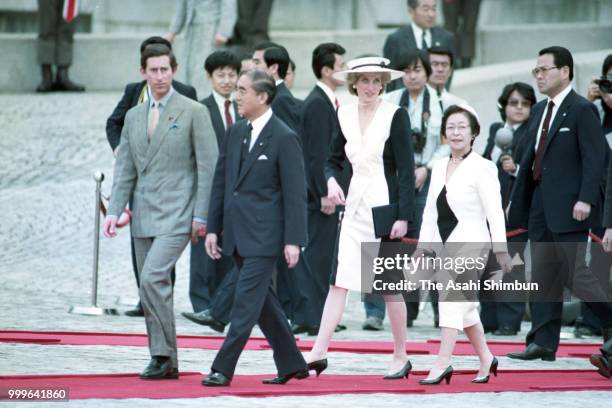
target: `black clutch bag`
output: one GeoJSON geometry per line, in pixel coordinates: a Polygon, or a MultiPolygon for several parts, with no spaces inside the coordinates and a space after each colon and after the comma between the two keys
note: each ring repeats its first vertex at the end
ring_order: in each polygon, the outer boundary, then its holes
{"type": "Polygon", "coordinates": [[[391,230],[394,223],[398,218],[398,205],[399,204],[395,203],[382,206],[374,207],[372,209],[375,236],[378,238],[386,237],[390,235],[391,230]]]}

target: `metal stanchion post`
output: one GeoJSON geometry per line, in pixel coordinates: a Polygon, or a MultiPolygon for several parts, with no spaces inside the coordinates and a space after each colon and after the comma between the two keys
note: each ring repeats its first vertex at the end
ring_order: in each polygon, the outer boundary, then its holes
{"type": "Polygon", "coordinates": [[[94,173],[93,177],[96,182],[95,199],[95,219],[93,235],[93,270],[92,279],[91,302],[91,306],[71,306],[68,313],[87,315],[102,315],[106,314],[117,315],[118,313],[116,309],[104,309],[97,306],[98,265],[99,257],[99,243],[100,221],[101,199],[101,185],[105,175],[99,171],[94,173]]]}

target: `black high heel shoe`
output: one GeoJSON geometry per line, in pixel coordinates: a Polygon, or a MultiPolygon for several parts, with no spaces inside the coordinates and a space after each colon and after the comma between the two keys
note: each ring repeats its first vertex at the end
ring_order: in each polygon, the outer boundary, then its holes
{"type": "Polygon", "coordinates": [[[410,372],[412,368],[412,363],[408,360],[402,368],[397,372],[393,374],[387,374],[382,378],[388,380],[393,379],[397,379],[408,378],[410,372]]]}
{"type": "Polygon", "coordinates": [[[452,377],[453,372],[453,368],[452,366],[448,366],[437,378],[431,379],[425,379],[419,380],[419,384],[424,385],[435,385],[440,384],[442,380],[446,380],[446,384],[449,384],[452,377]]]}
{"type": "Polygon", "coordinates": [[[498,360],[494,357],[491,363],[489,370],[489,374],[483,377],[477,377],[471,381],[473,382],[471,383],[488,383],[490,375],[491,372],[495,376],[497,376],[498,360]]]}
{"type": "Polygon", "coordinates": [[[285,375],[273,378],[268,380],[269,379],[262,380],[262,384],[282,385],[286,383],[293,378],[300,379],[304,379],[310,376],[307,370],[302,370],[285,375]]]}
{"type": "Polygon", "coordinates": [[[311,362],[307,364],[308,368],[309,371],[313,369],[316,373],[316,377],[317,377],[327,368],[328,364],[327,358],[319,360],[318,360],[311,362]]]}

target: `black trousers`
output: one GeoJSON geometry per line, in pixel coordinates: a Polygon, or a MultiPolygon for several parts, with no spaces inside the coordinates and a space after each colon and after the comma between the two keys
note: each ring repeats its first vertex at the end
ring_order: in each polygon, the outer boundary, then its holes
{"type": "Polygon", "coordinates": [[[39,64],[45,64],[63,66],[67,66],[71,65],[73,57],[73,46],[74,26],[73,22],[67,23],[62,16],[64,0],[38,0],[38,22],[37,59],[39,64]]]}
{"type": "Polygon", "coordinates": [[[565,233],[552,233],[547,224],[542,201],[541,189],[537,186],[533,196],[528,227],[532,258],[532,282],[538,283],[541,290],[535,299],[533,295],[530,300],[530,307],[532,319],[532,327],[526,338],[527,345],[533,343],[556,351],[559,345],[562,313],[562,299],[564,287],[568,287],[574,295],[584,300],[586,304],[601,321],[603,328],[612,328],[612,304],[608,301],[591,301],[595,299],[606,300],[607,296],[596,277],[586,265],[585,253],[588,236],[588,230],[565,233]]]}
{"type": "Polygon", "coordinates": [[[229,378],[233,378],[238,359],[244,348],[255,324],[259,326],[273,350],[273,355],[279,377],[301,370],[307,370],[307,365],[297,346],[286,317],[272,288],[272,277],[277,257],[253,257],[243,258],[236,254],[235,261],[239,270],[233,307],[231,312],[230,327],[224,342],[216,356],[212,365],[212,371],[221,373],[229,378]]]}
{"type": "Polygon", "coordinates": [[[200,238],[196,244],[191,243],[190,270],[189,295],[194,312],[199,312],[210,308],[214,294],[222,283],[225,277],[233,267],[233,261],[232,257],[223,255],[219,260],[214,260],[207,255],[204,246],[204,240],[200,238]]]}
{"type": "Polygon", "coordinates": [[[302,253],[298,263],[291,271],[288,267],[284,257],[279,258],[276,265],[276,292],[286,315],[293,323],[301,325],[312,326],[318,326],[321,317],[313,306],[314,285],[309,266],[302,253]]]}

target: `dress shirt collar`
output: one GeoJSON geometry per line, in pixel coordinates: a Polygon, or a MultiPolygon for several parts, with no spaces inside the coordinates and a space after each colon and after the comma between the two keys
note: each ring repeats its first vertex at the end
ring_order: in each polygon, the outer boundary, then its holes
{"type": "MultiPolygon", "coordinates": [[[[414,35],[417,48],[419,48],[420,50],[422,38],[423,33],[423,29],[413,22],[411,22],[411,25],[414,35]]],[[[425,36],[428,48],[429,47],[431,47],[432,43],[431,34],[431,30],[427,29],[429,30],[425,30],[425,36]]]]}
{"type": "Polygon", "coordinates": [[[317,81],[316,84],[318,87],[322,89],[327,96],[334,107],[336,106],[336,96],[334,92],[329,86],[324,83],[320,81],[317,81]]]}
{"type": "MultiPolygon", "coordinates": [[[[570,83],[566,88],[553,98],[552,99],[553,102],[555,107],[556,108],[560,107],[565,98],[570,92],[572,88],[570,83]]],[[[548,97],[548,101],[552,100],[548,97]]]]}
{"type": "Polygon", "coordinates": [[[252,148],[261,132],[271,118],[272,116],[272,110],[268,107],[267,111],[253,121],[248,123],[252,126],[251,137],[251,144],[250,148],[252,148]]]}
{"type": "Polygon", "coordinates": [[[226,98],[217,92],[213,89],[212,92],[213,97],[217,105],[220,106],[224,107],[226,99],[232,101],[231,94],[229,98],[226,98]]]}
{"type": "Polygon", "coordinates": [[[149,107],[153,106],[154,102],[158,102],[159,106],[157,107],[161,108],[165,107],[167,104],[174,91],[173,87],[171,86],[167,94],[162,97],[159,101],[155,101],[152,93],[150,87],[148,88],[149,96],[149,107]]]}
{"type": "Polygon", "coordinates": [[[282,79],[277,80],[275,81],[275,85],[278,86],[282,83],[284,83],[284,80],[282,79]]]}

